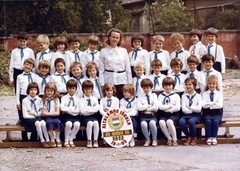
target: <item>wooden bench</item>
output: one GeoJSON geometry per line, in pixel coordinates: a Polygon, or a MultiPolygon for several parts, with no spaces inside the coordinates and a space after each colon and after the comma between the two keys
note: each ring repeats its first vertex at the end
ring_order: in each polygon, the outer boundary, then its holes
{"type": "MultiPolygon", "coordinates": [[[[11,136],[12,131],[25,131],[24,127],[22,126],[7,124],[5,125],[0,125],[0,131],[2,132],[6,132],[6,138],[0,142],[0,148],[3,147],[38,147],[42,144],[39,142],[23,142],[20,140],[13,140],[11,136]]],[[[225,128],[225,134],[223,135],[218,135],[218,142],[219,144],[224,143],[240,143],[240,134],[238,138],[234,138],[234,135],[231,135],[230,132],[230,128],[233,127],[240,127],[240,121],[225,121],[218,127],[223,128],[225,128]]],[[[198,137],[198,144],[205,144],[206,139],[205,138],[205,137],[201,135],[201,137],[198,137]]],[[[74,141],[76,146],[86,146],[86,142],[84,141],[74,141]]],[[[200,131],[201,133],[201,129],[205,127],[205,125],[203,124],[196,124],[196,129],[197,127],[200,131]]],[[[167,140],[158,140],[158,144],[161,145],[165,145],[167,140]]],[[[144,144],[143,140],[136,140],[136,145],[138,145],[142,146],[143,142],[144,144]]],[[[186,140],[182,139],[180,139],[178,140],[179,144],[184,144],[182,143],[186,140]]],[[[85,130],[87,129],[83,126],[81,126],[79,130],[85,130]]],[[[99,144],[101,146],[103,145],[102,141],[100,141],[99,144]]],[[[178,125],[176,128],[179,129],[178,125]]],[[[158,129],[160,129],[159,127],[158,125],[158,129]]]]}

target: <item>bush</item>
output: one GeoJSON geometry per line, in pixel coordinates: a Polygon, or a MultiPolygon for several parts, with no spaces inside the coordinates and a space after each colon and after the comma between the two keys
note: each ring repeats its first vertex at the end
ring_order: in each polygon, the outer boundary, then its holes
{"type": "Polygon", "coordinates": [[[10,57],[10,51],[8,52],[0,52],[0,82],[1,86],[3,84],[8,84],[9,80],[9,73],[10,57]]]}

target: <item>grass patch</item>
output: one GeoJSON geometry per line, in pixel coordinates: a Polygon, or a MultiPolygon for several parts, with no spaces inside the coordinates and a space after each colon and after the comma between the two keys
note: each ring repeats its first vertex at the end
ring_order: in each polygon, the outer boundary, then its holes
{"type": "Polygon", "coordinates": [[[12,87],[7,86],[9,85],[1,84],[0,87],[0,96],[14,96],[15,95],[14,88],[12,87]]]}

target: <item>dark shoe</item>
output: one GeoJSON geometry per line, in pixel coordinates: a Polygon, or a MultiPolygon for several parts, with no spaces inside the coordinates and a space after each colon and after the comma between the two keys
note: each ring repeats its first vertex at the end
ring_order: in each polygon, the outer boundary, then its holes
{"type": "Polygon", "coordinates": [[[193,139],[192,137],[191,146],[193,146],[197,145],[197,138],[195,136],[193,139]]]}
{"type": "Polygon", "coordinates": [[[182,144],[185,146],[189,146],[191,142],[191,137],[188,137],[186,141],[184,141],[186,142],[182,144]]]}

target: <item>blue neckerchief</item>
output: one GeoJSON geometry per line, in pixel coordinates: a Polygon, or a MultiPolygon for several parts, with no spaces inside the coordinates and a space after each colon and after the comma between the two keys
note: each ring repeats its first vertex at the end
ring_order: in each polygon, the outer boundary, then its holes
{"type": "Polygon", "coordinates": [[[163,97],[164,95],[163,104],[167,104],[165,103],[169,104],[170,102],[170,98],[168,98],[176,93],[172,93],[168,95],[167,95],[163,93],[162,92],[163,97]]]}

